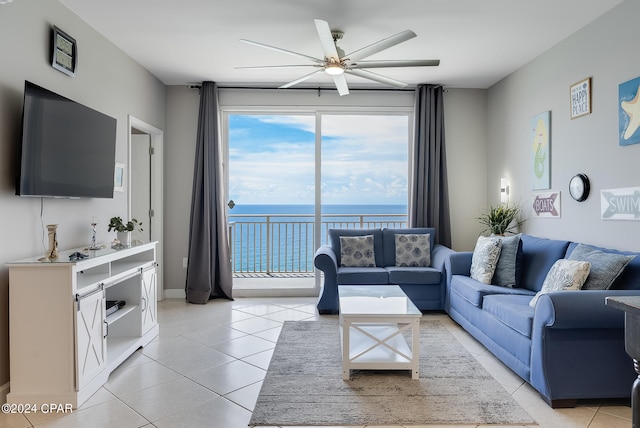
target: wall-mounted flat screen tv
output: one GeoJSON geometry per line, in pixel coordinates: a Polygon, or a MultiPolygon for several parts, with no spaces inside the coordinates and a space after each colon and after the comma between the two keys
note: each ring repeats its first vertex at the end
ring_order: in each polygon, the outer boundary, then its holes
{"type": "Polygon", "coordinates": [[[22,133],[19,174],[15,194],[22,196],[76,198],[113,198],[116,137],[116,119],[73,101],[30,82],[26,81],[25,85],[22,124],[22,133]]]}

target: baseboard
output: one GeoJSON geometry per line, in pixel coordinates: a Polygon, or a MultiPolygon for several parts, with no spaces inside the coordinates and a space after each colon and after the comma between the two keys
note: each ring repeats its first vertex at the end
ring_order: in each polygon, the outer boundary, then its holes
{"type": "MultiPolygon", "coordinates": [[[[303,288],[234,288],[232,292],[234,297],[318,297],[319,293],[319,288],[303,288]]],[[[179,289],[164,289],[164,299],[185,299],[186,295],[185,290],[179,289]]]]}
{"type": "Polygon", "coordinates": [[[8,382],[5,384],[0,386],[0,403],[2,404],[6,403],[6,397],[7,395],[10,391],[10,382],[8,382]]]}
{"type": "Polygon", "coordinates": [[[184,299],[186,298],[186,294],[184,289],[164,289],[164,298],[171,299],[184,299]]]}
{"type": "Polygon", "coordinates": [[[257,297],[318,297],[319,293],[319,289],[315,288],[310,288],[305,288],[234,288],[232,292],[234,297],[242,297],[246,298],[257,297]]]}

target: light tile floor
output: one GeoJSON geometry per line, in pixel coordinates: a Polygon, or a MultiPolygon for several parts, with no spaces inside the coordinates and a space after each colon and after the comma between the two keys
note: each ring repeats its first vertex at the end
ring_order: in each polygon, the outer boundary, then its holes
{"type": "MultiPolygon", "coordinates": [[[[190,427],[241,428],[247,426],[283,322],[287,320],[313,320],[319,317],[315,309],[315,298],[296,297],[292,298],[238,298],[234,301],[216,300],[204,305],[190,305],[179,299],[168,299],[159,303],[160,336],[144,349],[139,350],[112,373],[107,384],[78,410],[66,415],[47,414],[9,415],[0,413],[0,427],[20,428],[33,427],[115,427],[119,428],[138,427],[190,427]]],[[[451,331],[541,426],[551,428],[631,428],[631,409],[623,403],[591,402],[581,403],[576,408],[553,410],[542,401],[536,392],[508,369],[444,314],[424,314],[444,321],[451,331]]]]}

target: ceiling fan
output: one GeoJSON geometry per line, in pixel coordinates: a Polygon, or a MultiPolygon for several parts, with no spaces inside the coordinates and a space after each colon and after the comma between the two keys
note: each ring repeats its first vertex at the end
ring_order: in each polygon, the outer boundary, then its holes
{"type": "Polygon", "coordinates": [[[404,87],[408,84],[399,81],[373,72],[367,69],[399,67],[439,66],[440,60],[383,60],[363,61],[363,59],[415,37],[415,33],[409,29],[345,55],[344,51],[337,45],[337,41],[343,38],[343,32],[336,30],[331,30],[327,22],[319,19],[314,19],[315,25],[324,53],[323,59],[318,58],[242,38],[242,42],[305,59],[311,61],[311,64],[243,67],[236,67],[240,69],[291,68],[296,67],[314,67],[319,69],[279,87],[281,89],[290,87],[305,81],[320,73],[324,72],[331,75],[340,96],[346,95],[350,92],[344,73],[355,75],[370,80],[400,88],[404,87]]]}

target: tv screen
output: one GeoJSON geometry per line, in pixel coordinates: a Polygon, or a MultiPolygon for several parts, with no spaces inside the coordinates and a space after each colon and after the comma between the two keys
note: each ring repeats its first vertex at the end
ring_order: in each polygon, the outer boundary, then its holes
{"type": "Polygon", "coordinates": [[[16,193],[22,196],[81,198],[113,198],[116,136],[116,119],[73,101],[30,82],[26,81],[25,86],[22,125],[22,135],[20,167],[16,193]]]}

